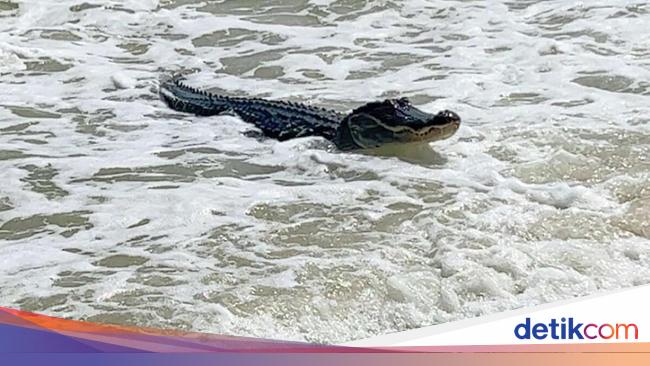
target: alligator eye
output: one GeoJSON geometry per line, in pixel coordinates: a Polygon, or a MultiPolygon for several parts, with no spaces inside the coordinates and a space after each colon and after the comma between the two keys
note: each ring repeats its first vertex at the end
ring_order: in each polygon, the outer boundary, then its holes
{"type": "Polygon", "coordinates": [[[395,99],[389,99],[384,102],[384,103],[394,108],[398,108],[400,105],[399,101],[395,99]]]}
{"type": "Polygon", "coordinates": [[[410,100],[406,97],[403,97],[398,100],[401,105],[409,105],[411,104],[410,100]]]}

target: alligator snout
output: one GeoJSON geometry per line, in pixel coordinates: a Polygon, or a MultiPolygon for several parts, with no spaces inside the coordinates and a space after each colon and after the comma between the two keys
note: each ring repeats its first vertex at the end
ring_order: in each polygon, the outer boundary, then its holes
{"type": "Polygon", "coordinates": [[[431,124],[438,125],[443,125],[452,123],[459,124],[461,120],[460,116],[456,113],[452,111],[448,110],[444,110],[439,112],[438,112],[430,122],[431,124]]]}
{"type": "Polygon", "coordinates": [[[456,113],[452,111],[448,110],[444,110],[438,113],[441,114],[442,117],[450,121],[460,122],[461,119],[459,115],[456,113]]]}

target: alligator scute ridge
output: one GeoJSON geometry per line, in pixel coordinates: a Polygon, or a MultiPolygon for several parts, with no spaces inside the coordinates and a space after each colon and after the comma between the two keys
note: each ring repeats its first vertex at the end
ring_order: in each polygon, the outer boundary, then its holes
{"type": "Polygon", "coordinates": [[[281,141],[305,136],[320,136],[332,141],[340,151],[379,147],[390,144],[423,143],[444,139],[453,135],[460,126],[460,117],[455,113],[448,110],[441,111],[436,114],[430,114],[415,107],[405,98],[393,99],[368,103],[358,107],[346,114],[323,108],[290,101],[279,101],[256,98],[235,97],[217,94],[188,85],[183,76],[175,76],[161,82],[160,89],[161,98],[174,110],[205,116],[233,113],[261,130],[264,135],[281,141]]]}

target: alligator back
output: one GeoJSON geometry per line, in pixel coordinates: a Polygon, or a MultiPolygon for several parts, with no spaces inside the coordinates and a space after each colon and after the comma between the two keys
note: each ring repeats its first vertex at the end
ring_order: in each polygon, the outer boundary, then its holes
{"type": "Polygon", "coordinates": [[[253,124],[260,129],[266,136],[280,140],[285,140],[298,137],[311,136],[320,136],[331,140],[335,139],[339,125],[344,116],[334,111],[308,106],[303,104],[280,101],[273,101],[256,98],[244,98],[223,96],[187,86],[180,77],[161,82],[160,90],[161,98],[174,110],[205,116],[217,115],[225,113],[234,113],[245,121],[253,124]]]}

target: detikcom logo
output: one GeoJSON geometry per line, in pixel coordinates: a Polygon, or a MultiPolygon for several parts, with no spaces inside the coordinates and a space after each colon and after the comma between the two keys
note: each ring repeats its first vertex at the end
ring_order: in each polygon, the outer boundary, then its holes
{"type": "Polygon", "coordinates": [[[542,340],[547,338],[556,340],[575,339],[614,339],[618,340],[623,339],[638,339],[639,330],[637,325],[633,323],[625,324],[626,323],[606,324],[584,323],[575,321],[573,317],[562,317],[559,321],[554,318],[547,323],[531,323],[531,318],[526,318],[524,322],[517,324],[514,329],[514,333],[517,338],[523,340],[531,339],[542,340]]]}

